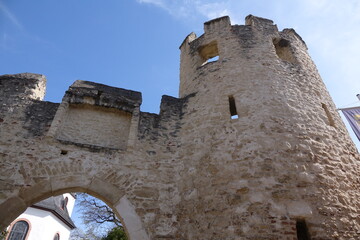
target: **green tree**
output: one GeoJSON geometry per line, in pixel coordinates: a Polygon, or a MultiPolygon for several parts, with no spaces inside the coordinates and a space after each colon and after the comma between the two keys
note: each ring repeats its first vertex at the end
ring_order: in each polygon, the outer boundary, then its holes
{"type": "Polygon", "coordinates": [[[125,232],[124,228],[122,226],[118,226],[110,230],[106,236],[101,239],[103,240],[128,240],[128,239],[125,232]]]}

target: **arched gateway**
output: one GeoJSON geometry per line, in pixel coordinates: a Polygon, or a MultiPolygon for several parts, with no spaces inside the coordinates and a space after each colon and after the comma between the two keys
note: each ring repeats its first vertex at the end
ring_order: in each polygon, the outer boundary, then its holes
{"type": "Polygon", "coordinates": [[[120,214],[131,240],[152,239],[305,239],[349,239],[359,237],[360,227],[359,156],[313,63],[307,53],[305,43],[294,30],[286,29],[280,33],[270,20],[248,16],[245,25],[231,25],[228,16],[204,23],[205,33],[199,37],[191,33],[181,45],[180,98],[162,96],[160,115],[140,112],[141,93],[78,80],[69,88],[60,104],[42,101],[45,90],[45,77],[37,74],[0,75],[0,225],[3,229],[28,206],[47,197],[69,191],[87,192],[103,200],[120,214]]]}

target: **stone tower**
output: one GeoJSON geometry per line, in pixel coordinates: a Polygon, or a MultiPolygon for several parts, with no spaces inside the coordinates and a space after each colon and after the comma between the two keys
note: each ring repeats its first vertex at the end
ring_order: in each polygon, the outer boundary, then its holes
{"type": "MultiPolygon", "coordinates": [[[[196,91],[196,95],[189,104],[182,134],[182,158],[188,161],[185,165],[193,165],[186,174],[183,192],[195,197],[190,201],[193,206],[191,214],[195,223],[192,228],[202,228],[203,232],[211,231],[214,235],[205,239],[241,239],[234,236],[254,239],[296,239],[295,230],[308,232],[312,239],[334,239],[340,236],[345,239],[360,237],[360,221],[358,213],[359,205],[359,156],[343,124],[314,64],[308,54],[306,44],[293,29],[286,29],[280,32],[271,20],[250,16],[246,18],[246,26],[231,26],[228,16],[204,23],[204,34],[197,38],[193,33],[186,38],[180,48],[181,52],[180,98],[196,91]],[[217,61],[209,62],[214,56],[219,56],[217,61]],[[227,238],[220,236],[233,236],[227,238]]],[[[193,239],[201,239],[200,233],[193,239]]]]}
{"type": "Polygon", "coordinates": [[[1,89],[0,122],[0,226],[4,227],[26,207],[49,196],[70,191],[88,192],[106,201],[121,217],[131,240],[152,239],[205,239],[220,240],[259,239],[357,239],[360,235],[360,181],[359,156],[313,63],[307,52],[306,44],[294,30],[286,29],[279,32],[273,21],[249,15],[245,25],[231,25],[228,16],[205,22],[203,35],[199,37],[192,33],[181,43],[180,98],[163,96],[159,115],[140,112],[141,93],[78,80],[69,88],[60,104],[40,101],[46,79],[40,75],[25,74],[0,76],[1,89]]]}

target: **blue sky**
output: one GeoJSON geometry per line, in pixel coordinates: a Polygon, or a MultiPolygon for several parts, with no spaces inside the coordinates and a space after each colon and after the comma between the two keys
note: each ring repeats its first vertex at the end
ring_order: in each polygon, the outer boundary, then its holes
{"type": "MultiPolygon", "coordinates": [[[[179,81],[179,46],[187,34],[193,31],[201,36],[204,21],[228,14],[233,24],[243,24],[246,15],[251,14],[271,19],[277,24],[280,29],[293,27],[307,43],[310,54],[317,65],[320,73],[331,94],[337,107],[360,105],[355,95],[360,93],[359,77],[360,73],[360,4],[358,0],[257,0],[229,0],[225,1],[211,0],[108,0],[104,1],[96,0],[33,0],[0,0],[0,74],[8,74],[24,72],[32,72],[44,74],[48,78],[46,100],[59,103],[68,86],[78,79],[93,81],[113,86],[141,91],[143,95],[142,111],[158,112],[161,95],[177,96],[179,81]]],[[[359,142],[351,135],[359,148],[359,142]]]]}

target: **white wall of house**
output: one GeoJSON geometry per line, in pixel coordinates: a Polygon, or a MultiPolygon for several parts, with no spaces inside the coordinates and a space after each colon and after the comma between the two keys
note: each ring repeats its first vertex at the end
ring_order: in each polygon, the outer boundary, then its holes
{"type": "Polygon", "coordinates": [[[63,193],[64,199],[67,197],[68,197],[68,202],[67,207],[69,215],[72,216],[72,214],[75,204],[75,200],[76,200],[73,195],[69,193],[65,193],[64,195],[63,193]]]}
{"type": "Polygon", "coordinates": [[[30,227],[27,240],[43,240],[41,239],[52,240],[57,232],[60,236],[60,240],[68,240],[70,233],[70,228],[61,221],[53,214],[48,211],[38,209],[30,207],[16,219],[27,219],[30,223],[30,227]]]}
{"type": "MultiPolygon", "coordinates": [[[[9,229],[7,230],[11,230],[11,226],[19,220],[26,220],[30,225],[26,240],[52,240],[57,232],[60,236],[60,240],[68,240],[70,235],[71,228],[62,221],[59,218],[49,211],[31,207],[28,207],[26,211],[16,218],[12,223],[9,229]]],[[[68,202],[67,206],[70,217],[73,210],[75,202],[75,198],[70,194],[64,194],[64,198],[68,196],[68,202]]]]}

